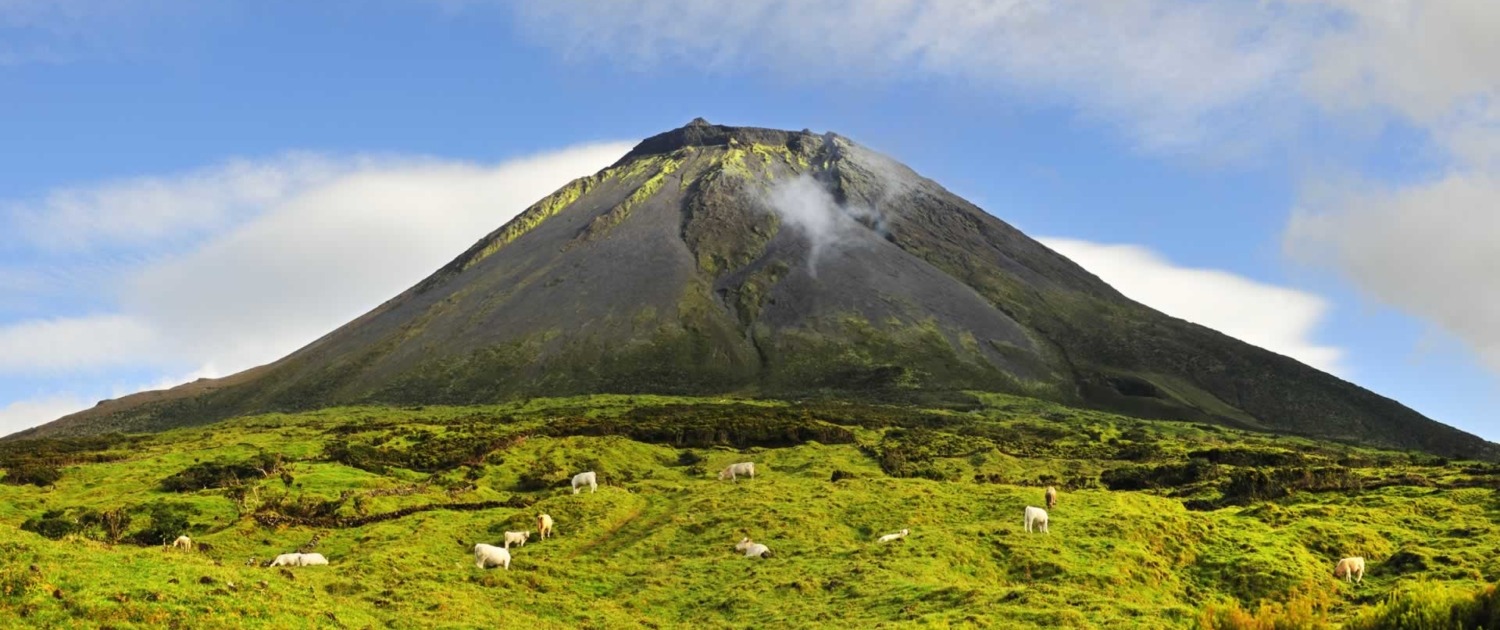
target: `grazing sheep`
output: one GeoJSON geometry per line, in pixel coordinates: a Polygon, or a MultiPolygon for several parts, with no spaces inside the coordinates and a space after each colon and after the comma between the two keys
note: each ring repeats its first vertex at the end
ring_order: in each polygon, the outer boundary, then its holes
{"type": "Polygon", "coordinates": [[[173,549],[181,549],[191,551],[193,547],[193,542],[188,536],[183,535],[175,539],[171,546],[173,549]]]}
{"type": "Polygon", "coordinates": [[[1024,511],[1025,531],[1029,533],[1033,532],[1034,527],[1042,533],[1049,533],[1048,528],[1048,515],[1046,511],[1037,507],[1027,506],[1024,511]]]}
{"type": "Polygon", "coordinates": [[[763,558],[770,558],[773,554],[766,545],[758,543],[753,543],[750,538],[746,537],[736,545],[735,549],[744,552],[746,558],[758,557],[763,558]]]}
{"type": "Polygon", "coordinates": [[[1045,499],[1046,509],[1050,510],[1055,507],[1057,500],[1057,492],[1056,488],[1052,486],[1048,486],[1045,490],[1045,499]]]}
{"type": "Polygon", "coordinates": [[[515,543],[519,546],[523,546],[529,537],[531,532],[527,531],[504,531],[503,547],[508,549],[509,545],[515,543]]]}
{"type": "Polygon", "coordinates": [[[507,549],[481,543],[474,546],[474,554],[476,567],[480,569],[487,569],[491,567],[499,566],[508,571],[511,557],[507,549]]]}
{"type": "Polygon", "coordinates": [[[909,529],[903,529],[899,532],[880,536],[877,540],[877,542],[883,543],[901,539],[909,535],[909,529]]]}
{"type": "Polygon", "coordinates": [[[737,480],[737,476],[742,475],[746,475],[753,479],[755,475],[754,462],[743,462],[730,465],[723,470],[718,475],[718,479],[722,480],[727,478],[731,480],[737,480]]]}
{"type": "Polygon", "coordinates": [[[597,487],[597,478],[596,473],[592,471],[576,474],[571,481],[572,490],[573,494],[578,494],[582,486],[587,485],[590,489],[591,493],[596,491],[597,487]]]}
{"type": "Polygon", "coordinates": [[[316,553],[289,553],[279,555],[267,565],[268,567],[289,566],[308,566],[329,565],[328,561],[322,554],[316,553]]]}
{"type": "Polygon", "coordinates": [[[550,514],[542,513],[537,516],[537,530],[540,538],[545,539],[550,537],[553,533],[554,522],[550,514]]]}
{"type": "Polygon", "coordinates": [[[1343,577],[1348,581],[1352,580],[1357,583],[1362,583],[1362,579],[1365,568],[1364,557],[1348,557],[1338,561],[1335,571],[1335,577],[1343,577]]]}

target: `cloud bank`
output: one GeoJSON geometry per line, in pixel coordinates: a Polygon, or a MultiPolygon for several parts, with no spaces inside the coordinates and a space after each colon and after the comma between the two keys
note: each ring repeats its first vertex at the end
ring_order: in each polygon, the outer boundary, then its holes
{"type": "Polygon", "coordinates": [[[934,76],[1067,103],[1090,115],[1114,121],[1145,147],[1169,152],[1229,138],[1215,129],[1214,119],[1254,106],[1269,107],[1293,80],[1304,33],[1275,27],[1291,19],[1286,12],[1265,10],[1255,3],[1210,3],[1173,0],[1113,0],[1101,3],[1084,0],[894,0],[875,2],[860,0],[745,0],[729,3],[671,0],[595,3],[578,0],[523,0],[515,4],[523,25],[519,31],[571,56],[596,55],[646,68],[678,63],[714,71],[767,70],[795,79],[859,83],[910,75],[934,76]]]}
{"type": "Polygon", "coordinates": [[[1133,245],[1103,244],[1063,238],[1041,238],[1041,242],[1087,269],[1130,298],[1170,315],[1214,329],[1251,344],[1291,357],[1318,369],[1335,374],[1344,374],[1343,350],[1317,343],[1315,336],[1331,308],[1328,301],[1314,294],[1260,282],[1220,270],[1190,268],[1177,265],[1150,249],[1133,245]]]}
{"type": "MultiPolygon", "coordinates": [[[[70,289],[28,281],[35,276],[71,278],[69,266],[92,267],[91,256],[135,262],[81,275],[91,278],[70,288],[95,311],[74,317],[17,320],[0,325],[0,374],[26,378],[95,373],[126,367],[187,376],[140,384],[162,388],[201,376],[221,376],[277,359],[365,312],[421,280],[485,234],[569,180],[602,169],[630,149],[627,143],[605,143],[568,149],[492,165],[419,158],[290,155],[266,160],[233,162],[177,176],[115,182],[51,191],[38,199],[0,203],[0,225],[22,226],[0,239],[0,248],[27,251],[36,268],[0,268],[0,278],[25,291],[68,293],[70,289]]],[[[50,420],[103,392],[86,395],[59,394],[8,404],[0,414],[0,434],[50,420]]]]}

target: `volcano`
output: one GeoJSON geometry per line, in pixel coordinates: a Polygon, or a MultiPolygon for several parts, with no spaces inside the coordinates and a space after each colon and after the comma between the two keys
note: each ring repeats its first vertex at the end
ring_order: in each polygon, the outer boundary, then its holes
{"type": "Polygon", "coordinates": [[[876,400],[962,406],[973,391],[1006,392],[1144,417],[1177,419],[1494,460],[1500,447],[1422,416],[1393,401],[1293,360],[1137,304],[1071,261],[897,162],[836,134],[720,126],[700,120],[644,140],[614,165],[571,183],[533,205],[413,288],[277,362],[228,377],[117,399],[17,435],[34,437],[160,430],[260,412],[300,410],[347,404],[476,404],[530,397],[604,393],[642,393],[876,400]]]}

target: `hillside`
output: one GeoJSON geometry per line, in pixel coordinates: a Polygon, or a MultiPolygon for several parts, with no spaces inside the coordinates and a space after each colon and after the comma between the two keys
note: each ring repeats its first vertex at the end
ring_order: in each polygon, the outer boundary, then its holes
{"type": "Polygon", "coordinates": [[[596,393],[748,396],[775,399],[856,399],[955,407],[973,405],[971,391],[1010,393],[1149,418],[1180,419],[1483,459],[1500,457],[1500,447],[1426,418],[1397,403],[1293,360],[1138,305],[1065,258],[901,164],[835,134],[719,126],[700,121],[647,139],[609,169],[574,181],[531,207],[410,290],[278,362],[227,378],[127,397],[25,432],[22,438],[150,431],[200,425],[241,415],[316,409],[333,405],[466,405],[596,393]]]}
{"type": "Polygon", "coordinates": [[[446,624],[504,628],[853,627],[1162,628],[1272,602],[1335,622],[1367,617],[1391,593],[1465,593],[1500,576],[1495,521],[1500,467],[1186,423],[1147,421],[1003,395],[982,395],[983,405],[966,412],[897,406],[640,396],[592,396],[475,407],[349,408],[247,417],[151,435],[8,442],[0,446],[0,624],[39,627],[430,627],[446,624]],[[560,536],[515,548],[512,570],[477,570],[469,548],[528,526],[541,510],[554,515],[560,536]],[[1022,532],[1022,507],[1039,504],[1045,483],[1063,490],[1047,535],[1022,532]],[[300,547],[326,554],[331,566],[273,570],[251,565],[300,547]],[[1348,585],[1332,577],[1334,561],[1359,554],[1370,560],[1363,585],[1348,585]],[[760,473],[755,480],[717,481],[713,473],[730,462],[754,460],[760,473]],[[597,470],[603,485],[596,494],[569,494],[567,476],[584,469],[597,470]],[[731,546],[745,534],[770,546],[776,557],[760,561],[738,557],[731,546]],[[161,549],[160,540],[185,531],[206,547],[190,552],[161,549]],[[906,540],[878,546],[874,537],[903,528],[913,531],[906,540]]]}

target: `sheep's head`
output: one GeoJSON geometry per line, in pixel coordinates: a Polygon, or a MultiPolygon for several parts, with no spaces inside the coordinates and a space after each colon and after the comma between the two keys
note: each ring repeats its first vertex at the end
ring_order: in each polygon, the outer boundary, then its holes
{"type": "Polygon", "coordinates": [[[751,543],[750,538],[746,537],[736,544],[735,549],[742,551],[748,547],[751,543]]]}
{"type": "Polygon", "coordinates": [[[902,535],[905,536],[909,535],[909,529],[904,529],[900,531],[902,535]]]}
{"type": "Polygon", "coordinates": [[[718,474],[718,480],[722,480],[727,478],[729,474],[729,469],[728,468],[721,470],[718,474]]]}

